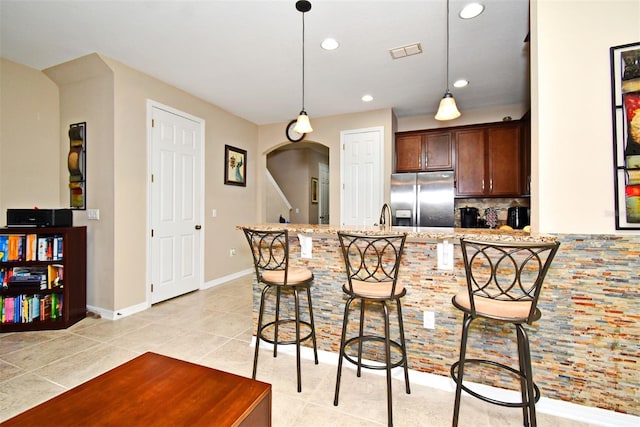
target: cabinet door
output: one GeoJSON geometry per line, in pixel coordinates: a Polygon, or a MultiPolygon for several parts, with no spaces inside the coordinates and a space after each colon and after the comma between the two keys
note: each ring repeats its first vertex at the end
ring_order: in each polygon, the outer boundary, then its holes
{"type": "Polygon", "coordinates": [[[422,135],[403,135],[401,136],[396,136],[395,148],[396,162],[396,172],[407,172],[420,171],[422,164],[422,135]]]}
{"type": "Polygon", "coordinates": [[[456,162],[455,174],[456,176],[456,195],[461,196],[470,196],[483,195],[485,192],[485,150],[484,129],[472,129],[470,130],[463,130],[455,132],[456,162]]]}
{"type": "Polygon", "coordinates": [[[429,133],[425,135],[425,170],[435,170],[452,169],[451,132],[440,132],[438,133],[429,133]]]}
{"type": "Polygon", "coordinates": [[[487,129],[487,136],[488,164],[489,168],[488,173],[489,181],[486,190],[486,194],[492,196],[515,195],[519,195],[523,193],[522,177],[522,147],[521,128],[518,124],[513,126],[505,126],[487,129]]]}

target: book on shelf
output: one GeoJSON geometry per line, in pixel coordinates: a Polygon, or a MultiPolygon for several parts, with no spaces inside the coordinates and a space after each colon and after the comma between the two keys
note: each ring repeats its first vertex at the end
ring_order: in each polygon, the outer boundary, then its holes
{"type": "Polygon", "coordinates": [[[37,260],[42,261],[58,261],[63,259],[63,236],[39,236],[37,239],[37,260]]]}
{"type": "Polygon", "coordinates": [[[0,322],[4,324],[11,323],[30,323],[36,321],[56,320],[63,317],[62,313],[64,297],[60,294],[53,294],[24,294],[10,297],[6,296],[0,297],[1,312],[0,322]]]}
{"type": "Polygon", "coordinates": [[[64,285],[64,266],[61,264],[53,264],[48,266],[48,289],[58,288],[62,288],[64,285]]]}
{"type": "Polygon", "coordinates": [[[27,234],[25,238],[26,256],[26,261],[37,261],[37,234],[27,234]]]}
{"type": "Polygon", "coordinates": [[[23,267],[14,267],[12,274],[8,282],[8,289],[22,288],[26,288],[38,290],[48,289],[47,279],[48,271],[47,266],[27,266],[23,267]]]}
{"type": "Polygon", "coordinates": [[[7,262],[8,260],[8,236],[6,235],[0,235],[0,262],[7,262]]]}

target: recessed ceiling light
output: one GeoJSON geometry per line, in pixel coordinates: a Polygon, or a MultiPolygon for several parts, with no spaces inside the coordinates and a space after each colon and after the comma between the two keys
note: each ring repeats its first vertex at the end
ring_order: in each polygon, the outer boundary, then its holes
{"type": "Polygon", "coordinates": [[[477,3],[470,3],[464,6],[459,15],[463,19],[471,19],[476,17],[482,13],[484,9],[484,5],[477,3]]]}
{"type": "Polygon", "coordinates": [[[373,96],[368,94],[363,96],[362,96],[361,100],[364,102],[371,102],[373,100],[373,96]]]}
{"type": "Polygon", "coordinates": [[[322,41],[321,46],[323,49],[328,50],[334,50],[338,48],[339,47],[339,43],[335,39],[331,38],[327,38],[322,41]]]}
{"type": "Polygon", "coordinates": [[[456,81],[453,84],[454,87],[459,88],[466,87],[469,83],[469,81],[465,79],[460,79],[456,81]]]}

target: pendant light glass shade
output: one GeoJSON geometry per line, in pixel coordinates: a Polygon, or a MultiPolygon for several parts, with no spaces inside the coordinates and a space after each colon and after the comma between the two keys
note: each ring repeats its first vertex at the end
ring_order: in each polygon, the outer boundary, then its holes
{"type": "Polygon", "coordinates": [[[446,91],[440,102],[438,110],[434,118],[441,121],[450,120],[460,117],[461,114],[457,107],[455,100],[449,90],[449,0],[447,0],[447,21],[446,28],[447,32],[446,37],[446,91]]]}
{"type": "Polygon", "coordinates": [[[303,110],[298,117],[297,120],[294,130],[295,131],[299,133],[308,133],[313,132],[307,113],[303,110]]]}
{"type": "Polygon", "coordinates": [[[435,116],[435,120],[451,120],[457,118],[461,116],[461,114],[457,107],[455,100],[450,92],[447,90],[440,102],[438,110],[435,116]]]}

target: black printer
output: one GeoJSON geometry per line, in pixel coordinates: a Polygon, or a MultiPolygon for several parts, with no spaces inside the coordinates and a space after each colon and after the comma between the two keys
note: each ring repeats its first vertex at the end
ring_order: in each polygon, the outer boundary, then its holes
{"type": "Polygon", "coordinates": [[[72,227],[73,214],[71,209],[7,209],[7,227],[72,227]]]}

